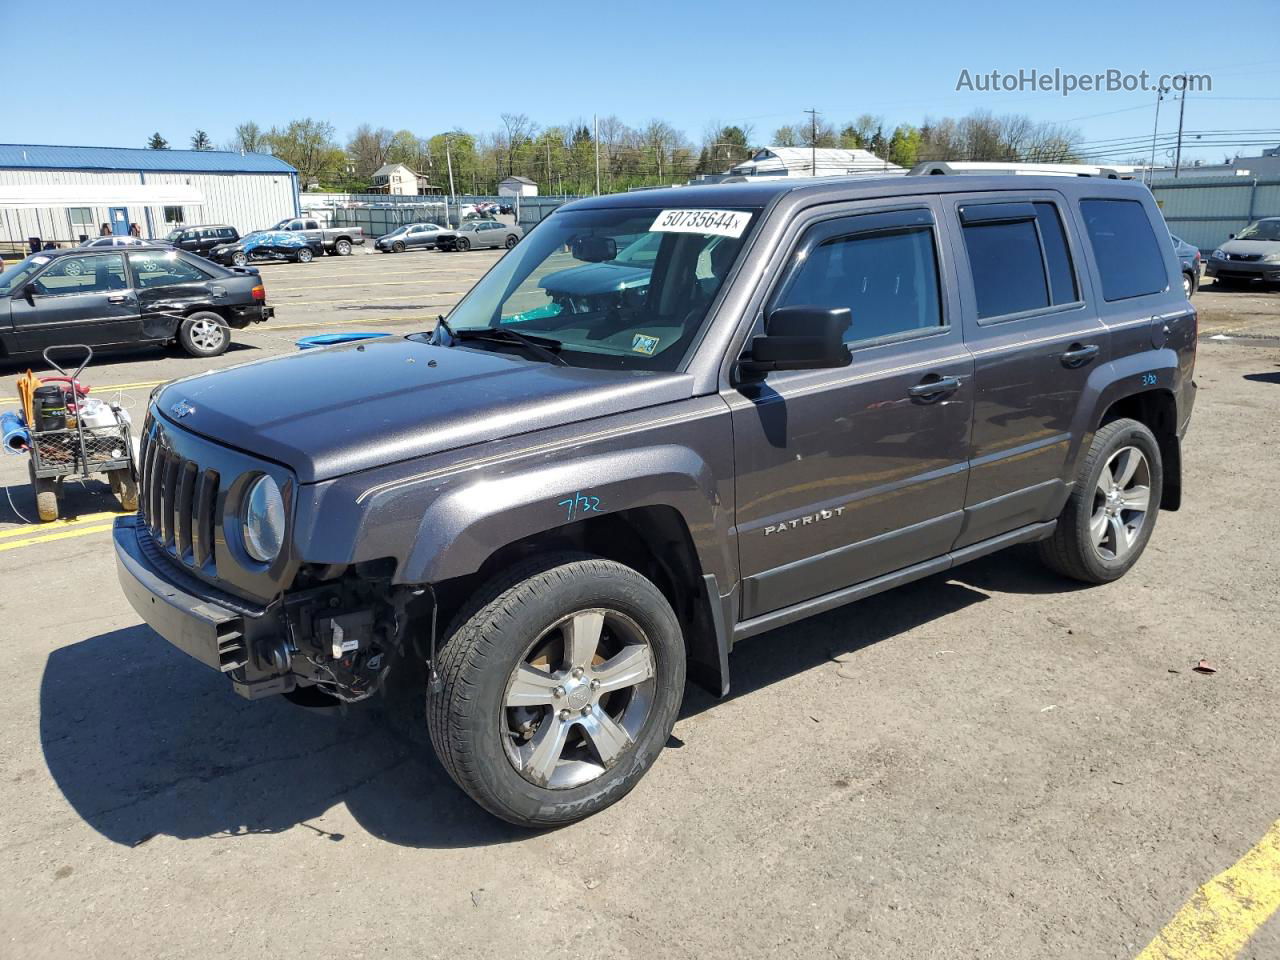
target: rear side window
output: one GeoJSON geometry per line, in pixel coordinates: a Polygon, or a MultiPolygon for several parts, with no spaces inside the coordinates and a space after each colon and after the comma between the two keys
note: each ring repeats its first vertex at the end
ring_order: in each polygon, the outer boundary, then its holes
{"type": "Polygon", "coordinates": [[[831,237],[809,251],[793,274],[774,306],[810,305],[828,307],[850,307],[853,320],[843,339],[852,344],[938,328],[943,324],[933,227],[922,225],[831,237]]]}
{"type": "Polygon", "coordinates": [[[1165,269],[1165,259],[1147,216],[1147,210],[1136,200],[1081,200],[1080,209],[1093,251],[1093,259],[1098,261],[1098,272],[1102,277],[1102,300],[1127,300],[1131,297],[1143,297],[1150,293],[1163,293],[1169,286],[1169,275],[1165,269]]]}
{"type": "Polygon", "coordinates": [[[1135,200],[1109,200],[1091,199],[1081,201],[1080,206],[1101,279],[1104,300],[1114,301],[1163,292],[1169,284],[1164,258],[1143,204],[1135,200]]]}
{"type": "Polygon", "coordinates": [[[971,271],[980,320],[1013,315],[1078,302],[1078,291],[1064,228],[1056,206],[1048,202],[967,205],[961,208],[963,235],[971,271]]]}

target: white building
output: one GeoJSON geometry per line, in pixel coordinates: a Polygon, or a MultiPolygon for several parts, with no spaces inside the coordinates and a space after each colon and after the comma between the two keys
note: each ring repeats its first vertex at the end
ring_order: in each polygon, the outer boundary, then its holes
{"type": "Polygon", "coordinates": [[[134,223],[144,238],[161,238],[180,225],[229,224],[244,234],[299,214],[297,172],[289,164],[269,155],[231,152],[30,145],[0,145],[0,245],[25,247],[29,238],[66,245],[76,244],[82,236],[96,237],[105,223],[113,233],[127,234],[134,223]]]}
{"type": "Polygon", "coordinates": [[[441,193],[440,188],[430,184],[427,177],[417,173],[403,164],[385,164],[372,175],[373,186],[371,192],[384,193],[391,195],[425,195],[441,193]]]}
{"type": "Polygon", "coordinates": [[[879,158],[869,151],[861,149],[848,149],[768,146],[760,149],[751,159],[735,165],[727,175],[752,177],[775,176],[811,176],[868,175],[904,173],[904,168],[879,158]]]}
{"type": "Polygon", "coordinates": [[[531,197],[538,196],[538,187],[536,182],[521,176],[511,175],[498,182],[498,196],[503,197],[531,197]]]}

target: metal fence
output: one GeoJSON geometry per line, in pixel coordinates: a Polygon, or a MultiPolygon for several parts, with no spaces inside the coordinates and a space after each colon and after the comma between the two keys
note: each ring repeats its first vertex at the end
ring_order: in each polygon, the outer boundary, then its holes
{"type": "Polygon", "coordinates": [[[1152,192],[1160,206],[1171,232],[1205,252],[1211,251],[1250,222],[1259,218],[1280,216],[1280,178],[1218,177],[1202,178],[1157,179],[1151,185],[1152,192]]]}

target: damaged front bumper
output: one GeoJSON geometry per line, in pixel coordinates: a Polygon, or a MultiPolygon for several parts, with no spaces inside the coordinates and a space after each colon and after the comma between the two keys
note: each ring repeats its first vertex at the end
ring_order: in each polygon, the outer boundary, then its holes
{"type": "Polygon", "coordinates": [[[277,694],[288,694],[299,687],[316,686],[340,700],[357,701],[376,691],[400,645],[410,591],[396,595],[377,584],[336,582],[301,591],[264,606],[227,594],[174,567],[153,539],[141,517],[118,517],[114,525],[114,544],[119,582],[132,607],[151,628],[180,650],[209,667],[227,675],[236,693],[250,700],[277,694]]]}

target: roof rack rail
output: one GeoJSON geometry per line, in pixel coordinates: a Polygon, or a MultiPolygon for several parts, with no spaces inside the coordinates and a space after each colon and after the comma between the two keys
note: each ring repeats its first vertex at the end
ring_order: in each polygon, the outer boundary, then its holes
{"type": "Polygon", "coordinates": [[[918,164],[909,171],[908,176],[943,175],[971,175],[994,174],[1099,177],[1111,179],[1135,179],[1135,169],[1121,166],[1109,167],[1082,164],[967,161],[931,161],[918,164]]]}

